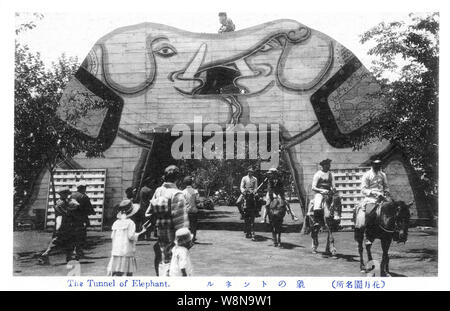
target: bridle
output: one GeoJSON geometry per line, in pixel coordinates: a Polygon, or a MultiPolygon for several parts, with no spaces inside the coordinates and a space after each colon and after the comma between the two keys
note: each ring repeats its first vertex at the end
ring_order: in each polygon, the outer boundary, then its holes
{"type": "MultiPolygon", "coordinates": [[[[391,230],[388,229],[383,227],[380,223],[378,225],[380,229],[387,233],[394,233],[400,231],[402,224],[403,226],[403,222],[399,224],[399,220],[401,220],[404,218],[400,216],[400,214],[402,207],[401,205],[394,201],[392,201],[392,204],[397,204],[395,213],[393,217],[394,217],[394,228],[391,230]]],[[[406,215],[405,219],[406,221],[408,217],[406,215]]],[[[381,203],[382,202],[378,203],[381,204],[381,203]]]]}

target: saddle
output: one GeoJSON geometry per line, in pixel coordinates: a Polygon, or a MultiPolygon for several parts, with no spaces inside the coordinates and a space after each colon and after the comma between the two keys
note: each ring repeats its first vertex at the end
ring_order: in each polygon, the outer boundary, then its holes
{"type": "Polygon", "coordinates": [[[284,218],[285,215],[287,210],[286,205],[286,204],[283,199],[279,198],[280,197],[275,197],[270,203],[269,207],[270,215],[271,215],[278,218],[284,218]]]}
{"type": "Polygon", "coordinates": [[[354,217],[355,227],[358,228],[370,226],[373,226],[377,224],[381,214],[381,206],[382,206],[384,202],[377,202],[375,203],[366,203],[365,207],[364,216],[364,218],[362,214],[361,215],[363,206],[361,205],[357,208],[355,210],[354,217]]]}

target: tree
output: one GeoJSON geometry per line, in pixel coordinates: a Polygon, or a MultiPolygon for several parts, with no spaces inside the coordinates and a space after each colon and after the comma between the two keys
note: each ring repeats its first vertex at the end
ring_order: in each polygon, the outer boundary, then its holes
{"type": "Polygon", "coordinates": [[[439,83],[438,79],[439,63],[439,13],[422,15],[410,14],[408,23],[404,21],[387,23],[382,22],[364,33],[361,37],[361,44],[373,44],[367,53],[375,57],[371,70],[381,86],[380,92],[376,95],[386,104],[385,109],[379,116],[373,119],[371,123],[363,132],[362,137],[354,142],[356,149],[375,140],[387,140],[399,147],[412,166],[420,181],[421,187],[430,199],[437,194],[438,162],[438,91],[439,83]]]}
{"type": "MultiPolygon", "coordinates": [[[[15,209],[14,222],[27,205],[36,180],[43,168],[48,168],[54,193],[53,173],[59,161],[70,158],[81,152],[86,152],[87,156],[101,156],[103,147],[82,137],[75,129],[58,117],[58,102],[68,81],[73,77],[79,65],[77,58],[67,57],[63,54],[56,63],[52,64],[51,68],[46,68],[38,53],[31,52],[28,46],[21,43],[16,38],[15,53],[15,108],[14,131],[14,205],[15,209]]],[[[66,119],[75,120],[84,116],[92,108],[100,108],[105,106],[98,101],[86,101],[70,111],[66,119]]],[[[33,29],[36,25],[36,21],[44,17],[40,14],[33,14],[34,20],[20,24],[16,28],[16,34],[33,29]]]]}

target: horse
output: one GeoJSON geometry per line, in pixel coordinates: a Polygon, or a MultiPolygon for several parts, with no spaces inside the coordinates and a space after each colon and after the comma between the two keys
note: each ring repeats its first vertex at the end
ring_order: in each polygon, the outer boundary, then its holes
{"type": "Polygon", "coordinates": [[[340,216],[341,211],[341,207],[340,198],[337,196],[335,196],[336,191],[330,191],[326,194],[323,194],[323,199],[321,203],[321,209],[317,210],[314,210],[311,221],[313,223],[311,227],[311,232],[312,244],[313,252],[315,253],[319,244],[318,238],[318,234],[322,226],[327,233],[327,241],[324,254],[329,255],[336,257],[337,250],[336,250],[334,237],[333,236],[333,228],[335,228],[335,216],[340,216]]]}
{"type": "Polygon", "coordinates": [[[413,202],[407,204],[401,201],[388,200],[381,196],[373,210],[369,215],[370,219],[364,225],[359,228],[355,228],[354,237],[358,244],[358,250],[360,258],[360,268],[362,273],[366,273],[374,269],[374,265],[366,269],[363,257],[363,242],[365,234],[370,243],[366,244],[367,257],[369,262],[373,261],[371,250],[372,242],[376,239],[380,239],[383,254],[380,266],[380,276],[390,276],[389,269],[389,258],[388,251],[393,240],[399,243],[407,241],[410,213],[409,209],[413,202]]]}
{"type": "Polygon", "coordinates": [[[255,194],[247,191],[244,195],[243,206],[242,206],[244,221],[244,231],[246,238],[251,238],[254,242],[255,238],[254,226],[255,218],[259,213],[259,201],[255,194]]]}
{"type": "Polygon", "coordinates": [[[274,245],[276,247],[282,247],[281,240],[281,236],[283,220],[287,210],[286,202],[278,196],[275,196],[271,201],[267,210],[269,221],[271,228],[274,245]]]}

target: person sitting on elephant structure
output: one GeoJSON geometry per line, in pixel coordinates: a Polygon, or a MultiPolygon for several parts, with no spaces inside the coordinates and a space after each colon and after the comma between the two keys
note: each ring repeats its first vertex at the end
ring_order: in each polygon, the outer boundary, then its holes
{"type": "Polygon", "coordinates": [[[226,13],[224,12],[220,12],[219,15],[219,19],[221,26],[219,30],[218,29],[218,33],[231,32],[232,32],[235,30],[235,26],[233,22],[230,18],[228,18],[226,13]]]}

